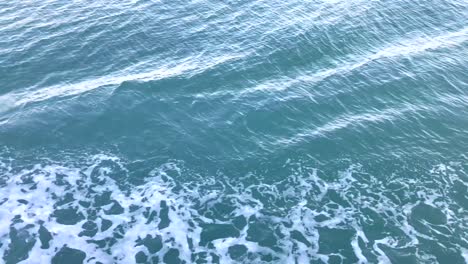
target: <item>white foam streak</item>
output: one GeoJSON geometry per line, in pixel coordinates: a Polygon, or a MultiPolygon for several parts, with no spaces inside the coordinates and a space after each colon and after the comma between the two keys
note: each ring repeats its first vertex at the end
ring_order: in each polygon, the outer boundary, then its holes
{"type": "Polygon", "coordinates": [[[161,66],[157,66],[157,69],[141,73],[142,69],[154,67],[153,62],[147,62],[132,66],[114,75],[104,76],[76,83],[56,85],[42,88],[38,87],[33,87],[25,89],[21,92],[15,92],[6,94],[0,96],[0,113],[31,103],[44,101],[49,99],[73,96],[85,93],[92,90],[102,87],[109,86],[113,89],[117,86],[125,82],[132,81],[141,81],[141,82],[158,80],[186,74],[196,74],[231,60],[235,60],[244,56],[242,55],[227,55],[216,57],[204,58],[203,54],[194,57],[190,57],[181,61],[176,64],[172,62],[161,66]]]}
{"type": "Polygon", "coordinates": [[[392,241],[388,238],[383,238],[385,239],[376,240],[373,246],[373,249],[379,254],[378,258],[379,264],[393,264],[383,251],[379,248],[379,244],[388,244],[392,241]]]}
{"type": "MultiPolygon", "coordinates": [[[[468,40],[468,28],[464,28],[458,31],[433,37],[434,36],[423,36],[390,44],[374,53],[367,51],[365,56],[354,56],[336,62],[337,67],[314,71],[300,71],[294,76],[287,76],[269,80],[265,82],[256,84],[252,87],[249,87],[239,91],[219,91],[212,93],[203,93],[195,95],[195,97],[213,97],[231,95],[237,100],[250,95],[260,92],[275,93],[286,90],[291,88],[295,89],[303,84],[312,85],[320,82],[334,76],[343,76],[350,72],[358,69],[372,62],[377,62],[383,59],[397,59],[406,56],[412,55],[413,56],[428,51],[441,49],[460,45],[468,40]]],[[[298,93],[303,93],[312,98],[320,95],[308,90],[298,89],[298,93]]],[[[341,91],[331,91],[331,93],[338,93],[341,91]]]]}
{"type": "Polygon", "coordinates": [[[417,106],[408,104],[398,108],[392,108],[381,110],[375,110],[369,113],[357,114],[345,114],[328,122],[321,126],[308,129],[304,129],[289,138],[281,138],[272,143],[275,145],[281,145],[288,144],[286,145],[296,144],[303,141],[303,140],[310,139],[317,137],[327,137],[333,132],[353,126],[354,128],[365,127],[369,123],[386,122],[390,122],[395,119],[402,116],[406,113],[424,110],[428,110],[426,106],[417,106]]]}

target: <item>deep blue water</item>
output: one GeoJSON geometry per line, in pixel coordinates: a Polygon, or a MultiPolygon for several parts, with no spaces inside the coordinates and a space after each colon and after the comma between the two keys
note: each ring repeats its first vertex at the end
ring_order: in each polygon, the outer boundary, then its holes
{"type": "Polygon", "coordinates": [[[468,2],[464,0],[423,0],[204,1],[111,1],[0,1],[0,262],[9,263],[405,263],[468,263],[468,2]]]}

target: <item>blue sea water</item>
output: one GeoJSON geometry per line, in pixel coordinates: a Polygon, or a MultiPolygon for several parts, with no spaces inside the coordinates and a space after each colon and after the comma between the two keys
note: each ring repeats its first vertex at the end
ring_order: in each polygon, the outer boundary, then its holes
{"type": "Polygon", "coordinates": [[[464,0],[353,0],[270,1],[152,0],[114,1],[14,0],[0,2],[0,263],[418,263],[468,263],[468,2],[464,0]]]}

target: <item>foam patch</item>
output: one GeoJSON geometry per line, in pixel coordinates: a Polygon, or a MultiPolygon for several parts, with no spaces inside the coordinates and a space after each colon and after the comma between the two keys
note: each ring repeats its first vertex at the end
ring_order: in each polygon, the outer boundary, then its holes
{"type": "Polygon", "coordinates": [[[183,173],[191,173],[179,162],[169,162],[157,167],[148,174],[140,184],[130,183],[128,165],[116,156],[96,155],[80,163],[46,161],[18,169],[14,159],[3,157],[0,167],[1,176],[0,185],[0,255],[6,263],[161,263],[326,263],[396,263],[418,261],[424,263],[443,262],[464,263],[467,259],[467,177],[462,163],[441,164],[417,176],[393,174],[387,177],[375,177],[356,164],[336,173],[336,177],[329,177],[319,170],[287,161],[292,171],[283,180],[267,184],[260,180],[267,175],[249,174],[242,178],[233,179],[220,175],[213,176],[205,175],[188,180],[183,173]]]}

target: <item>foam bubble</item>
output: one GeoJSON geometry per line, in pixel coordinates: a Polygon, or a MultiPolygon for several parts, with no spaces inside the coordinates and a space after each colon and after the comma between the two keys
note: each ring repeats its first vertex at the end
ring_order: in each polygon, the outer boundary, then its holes
{"type": "Polygon", "coordinates": [[[1,179],[0,208],[0,253],[7,263],[39,261],[46,263],[61,257],[83,258],[86,263],[126,263],[160,261],[168,263],[182,262],[235,263],[243,262],[258,263],[284,263],[325,262],[361,263],[374,262],[387,263],[403,261],[411,255],[422,261],[435,261],[444,257],[455,260],[466,260],[466,223],[463,208],[464,196],[460,196],[456,186],[467,186],[462,164],[438,165],[430,171],[412,178],[395,175],[384,178],[368,174],[361,165],[353,165],[331,177],[322,171],[289,161],[284,165],[291,168],[291,174],[281,181],[266,184],[261,175],[250,174],[240,179],[232,179],[224,175],[192,177],[191,181],[183,174],[192,173],[179,162],[168,162],[153,169],[142,184],[130,184],[127,178],[132,174],[126,163],[114,156],[95,155],[80,163],[45,161],[25,167],[17,166],[15,160],[6,158],[0,162],[1,179]],[[260,184],[253,184],[252,177],[260,184]]]}

